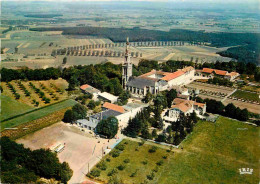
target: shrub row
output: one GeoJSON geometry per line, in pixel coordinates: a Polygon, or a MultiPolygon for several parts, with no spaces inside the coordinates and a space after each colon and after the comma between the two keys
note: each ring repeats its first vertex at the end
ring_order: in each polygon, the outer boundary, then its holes
{"type": "Polygon", "coordinates": [[[16,91],[12,84],[8,83],[7,84],[8,88],[11,90],[14,95],[16,99],[20,99],[20,94],[16,92],[16,91]]]}
{"type": "Polygon", "coordinates": [[[41,99],[42,97],[42,100],[46,103],[50,103],[50,99],[46,97],[44,92],[42,92],[39,88],[35,87],[35,85],[34,84],[30,82],[29,84],[31,88],[35,91],[35,94],[36,92],[41,99]]]}

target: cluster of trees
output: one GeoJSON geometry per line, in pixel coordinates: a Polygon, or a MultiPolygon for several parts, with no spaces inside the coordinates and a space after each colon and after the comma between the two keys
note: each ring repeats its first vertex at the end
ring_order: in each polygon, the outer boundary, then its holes
{"type": "Polygon", "coordinates": [[[99,106],[101,102],[100,101],[96,101],[96,103],[94,100],[90,100],[87,106],[89,109],[94,110],[96,106],[99,106]]]}
{"type": "Polygon", "coordinates": [[[185,138],[186,135],[192,131],[193,125],[197,122],[197,118],[195,113],[188,117],[182,116],[180,117],[179,124],[178,122],[169,128],[167,128],[167,132],[163,132],[162,134],[158,135],[156,130],[162,130],[164,125],[161,116],[162,111],[166,108],[171,106],[173,101],[177,96],[176,90],[172,89],[170,91],[166,91],[161,93],[154,97],[149,93],[144,97],[143,101],[147,103],[150,102],[153,104],[139,112],[134,118],[129,120],[128,125],[123,131],[124,134],[131,137],[135,137],[139,136],[146,139],[154,139],[159,142],[165,142],[173,144],[179,144],[181,140],[185,138]],[[150,133],[148,127],[154,127],[155,129],[150,133]]]}
{"type": "Polygon", "coordinates": [[[198,119],[195,112],[192,113],[188,116],[183,115],[185,114],[180,114],[180,116],[177,122],[173,122],[172,125],[168,126],[166,130],[164,130],[161,134],[157,135],[157,129],[162,130],[163,126],[163,121],[161,118],[157,118],[160,120],[156,120],[156,115],[155,113],[153,117],[151,117],[151,113],[153,112],[155,107],[153,107],[149,106],[138,113],[137,114],[134,118],[129,120],[128,125],[123,131],[124,134],[131,137],[135,137],[139,136],[145,139],[154,139],[155,141],[178,145],[186,137],[188,133],[191,133],[195,124],[197,123],[198,119]],[[149,127],[154,127],[154,128],[151,134],[149,131],[149,127]]]}
{"type": "Polygon", "coordinates": [[[213,79],[209,79],[208,82],[208,83],[213,84],[219,84],[219,85],[232,87],[233,86],[233,82],[232,82],[227,79],[223,79],[218,77],[214,77],[213,79]]]}
{"type": "Polygon", "coordinates": [[[255,44],[251,44],[242,46],[234,47],[229,48],[225,51],[217,52],[222,56],[236,59],[240,62],[253,63],[258,64],[259,55],[260,51],[260,47],[255,44]]]}
{"type": "Polygon", "coordinates": [[[140,136],[147,139],[151,137],[149,134],[148,128],[149,126],[150,115],[152,111],[151,107],[150,106],[148,107],[143,109],[141,112],[137,113],[137,114],[134,118],[129,120],[128,125],[123,131],[123,134],[130,137],[135,137],[140,136]]]}
{"type": "Polygon", "coordinates": [[[182,113],[180,113],[180,115],[177,121],[176,122],[172,122],[161,134],[157,135],[157,132],[155,128],[152,132],[152,138],[159,142],[165,142],[171,144],[178,145],[184,140],[187,135],[193,131],[193,128],[195,124],[196,124],[198,120],[197,116],[195,112],[190,113],[192,114],[186,116],[182,113]]]}
{"type": "Polygon", "coordinates": [[[69,90],[72,90],[79,85],[88,84],[103,91],[106,91],[115,95],[118,96],[123,92],[123,89],[120,80],[121,82],[121,65],[115,65],[111,63],[104,63],[106,64],[102,64],[83,66],[75,66],[63,69],[62,78],[63,78],[69,82],[69,90]]]}
{"type": "Polygon", "coordinates": [[[86,100],[88,99],[92,99],[93,97],[93,95],[91,94],[85,94],[81,95],[75,98],[77,99],[74,99],[84,105],[86,104],[86,100]]]}
{"type": "Polygon", "coordinates": [[[73,106],[72,109],[67,110],[64,115],[63,121],[69,123],[75,122],[76,120],[80,119],[84,119],[86,116],[87,111],[85,107],[84,106],[80,104],[77,104],[73,106]]]}
{"type": "Polygon", "coordinates": [[[59,181],[63,183],[67,183],[71,177],[73,172],[69,166],[67,162],[60,163],[56,153],[52,153],[50,150],[40,149],[32,151],[26,148],[21,144],[17,144],[16,142],[11,140],[7,137],[3,137],[0,139],[1,149],[1,181],[4,183],[33,183],[37,181],[41,177],[48,179],[52,178],[59,181]]]}
{"type": "Polygon", "coordinates": [[[222,103],[222,102],[211,99],[208,99],[202,100],[201,99],[197,101],[201,101],[207,104],[207,112],[218,114],[228,117],[236,119],[242,121],[247,121],[249,118],[249,113],[247,109],[245,109],[241,110],[239,107],[235,107],[234,104],[231,103],[226,106],[222,103]]]}
{"type": "Polygon", "coordinates": [[[11,83],[7,83],[8,88],[11,90],[14,95],[16,99],[20,99],[20,94],[16,92],[16,90],[11,83]]]}
{"type": "Polygon", "coordinates": [[[98,124],[96,128],[96,131],[97,133],[105,136],[109,139],[114,138],[117,133],[118,129],[118,122],[117,118],[116,118],[112,116],[106,119],[101,120],[98,124]]]}

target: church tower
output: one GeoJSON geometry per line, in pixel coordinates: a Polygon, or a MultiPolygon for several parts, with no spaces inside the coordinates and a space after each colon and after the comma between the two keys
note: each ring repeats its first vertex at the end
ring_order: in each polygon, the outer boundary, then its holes
{"type": "Polygon", "coordinates": [[[132,77],[132,64],[130,60],[129,45],[129,38],[127,37],[126,45],[125,56],[124,62],[122,66],[122,84],[124,89],[125,87],[127,82],[129,81],[130,77],[132,77]]]}

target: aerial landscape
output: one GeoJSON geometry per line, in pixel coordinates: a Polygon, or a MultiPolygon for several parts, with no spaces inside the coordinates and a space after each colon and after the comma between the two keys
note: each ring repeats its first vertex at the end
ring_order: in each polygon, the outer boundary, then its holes
{"type": "Polygon", "coordinates": [[[167,1],[153,0],[140,1],[58,0],[2,0],[1,5],[1,27],[0,31],[1,47],[1,82],[0,86],[1,114],[0,118],[1,132],[0,142],[1,146],[0,175],[0,183],[28,183],[109,184],[256,184],[260,182],[259,152],[260,98],[260,4],[258,0],[213,0],[209,1],[195,0],[171,0],[167,1]]]}

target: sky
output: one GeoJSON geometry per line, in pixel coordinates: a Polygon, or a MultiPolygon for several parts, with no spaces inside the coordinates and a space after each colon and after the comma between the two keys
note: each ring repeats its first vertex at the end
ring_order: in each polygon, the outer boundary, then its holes
{"type": "Polygon", "coordinates": [[[145,1],[162,2],[204,2],[221,3],[259,3],[259,0],[1,0],[4,1],[57,1],[71,1],[69,2],[77,1],[134,1],[136,2],[141,1],[145,1]]]}

